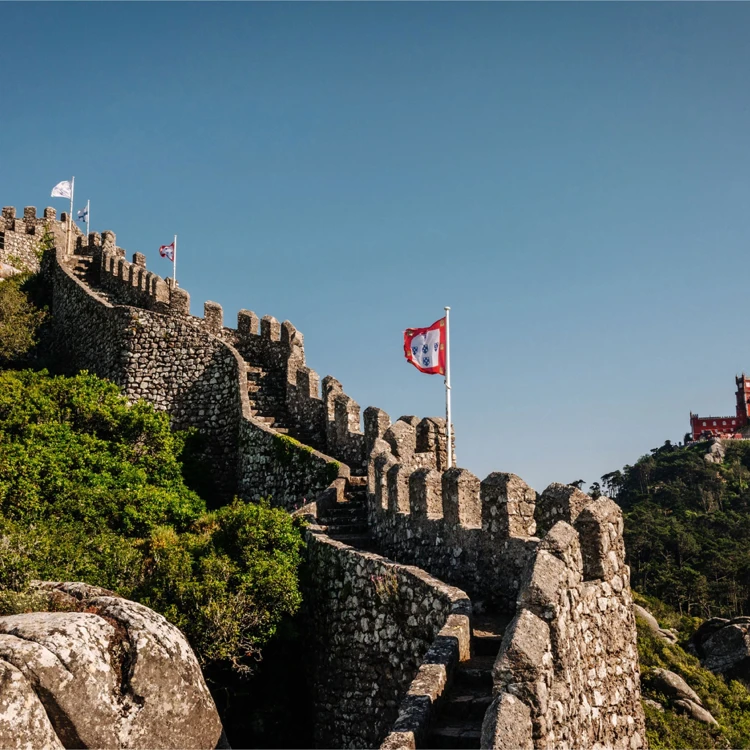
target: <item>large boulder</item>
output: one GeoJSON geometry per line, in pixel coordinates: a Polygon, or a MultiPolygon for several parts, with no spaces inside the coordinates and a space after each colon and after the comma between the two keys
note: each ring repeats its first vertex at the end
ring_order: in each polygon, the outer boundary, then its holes
{"type": "Polygon", "coordinates": [[[702,702],[700,698],[681,676],[669,670],[658,668],[654,668],[650,674],[650,680],[654,688],[674,700],[688,700],[702,707],[702,702]]]}
{"type": "Polygon", "coordinates": [[[20,270],[6,263],[0,262],[0,281],[10,278],[20,273],[20,270]]]}
{"type": "Polygon", "coordinates": [[[677,637],[673,631],[661,628],[656,619],[649,611],[637,604],[634,604],[633,607],[636,617],[644,623],[654,635],[663,640],[666,640],[672,643],[676,643],[677,637]]]}
{"type": "Polygon", "coordinates": [[[50,610],[0,617],[0,747],[59,748],[66,747],[99,748],[190,748],[212,750],[223,741],[221,723],[197,661],[182,633],[153,610],[104,590],[81,583],[41,583],[36,588],[50,610]]]}
{"type": "Polygon", "coordinates": [[[693,636],[693,643],[704,667],[717,673],[750,681],[750,617],[743,616],[729,620],[714,618],[703,623],[693,636]]]}
{"type": "Polygon", "coordinates": [[[674,701],[674,706],[676,710],[687,715],[691,718],[695,720],[714,725],[719,724],[708,710],[690,700],[681,700],[674,701]]]}

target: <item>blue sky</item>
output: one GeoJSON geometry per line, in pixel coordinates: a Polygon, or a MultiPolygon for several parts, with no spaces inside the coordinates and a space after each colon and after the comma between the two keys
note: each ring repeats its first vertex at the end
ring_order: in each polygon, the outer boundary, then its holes
{"type": "Polygon", "coordinates": [[[748,96],[750,4],[714,3],[463,3],[1,3],[0,204],[66,207],[48,194],[54,184],[75,174],[78,208],[90,198],[93,230],[112,229],[127,252],[144,251],[151,269],[168,276],[171,266],[158,257],[157,246],[179,235],[178,277],[198,315],[205,300],[221,302],[230,325],[241,308],[290,320],[304,333],[309,366],[338,378],[362,407],[377,405],[391,414],[441,415],[445,406],[442,378],[420,374],[402,358],[402,329],[430,324],[452,306],[453,405],[459,463],[482,477],[493,470],[515,472],[540,491],[551,481],[594,480],[688,430],[688,413],[732,414],[735,373],[750,369],[746,277],[750,263],[750,113],[748,96]]]}

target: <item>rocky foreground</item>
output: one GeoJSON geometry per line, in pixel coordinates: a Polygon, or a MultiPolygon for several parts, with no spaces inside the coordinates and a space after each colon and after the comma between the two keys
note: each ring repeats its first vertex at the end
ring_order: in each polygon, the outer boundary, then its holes
{"type": "Polygon", "coordinates": [[[36,750],[70,747],[89,748],[190,748],[210,750],[225,746],[220,719],[193,652],[181,632],[154,611],[105,590],[80,583],[45,583],[36,585],[36,594],[49,610],[0,617],[0,747],[36,750]]]}

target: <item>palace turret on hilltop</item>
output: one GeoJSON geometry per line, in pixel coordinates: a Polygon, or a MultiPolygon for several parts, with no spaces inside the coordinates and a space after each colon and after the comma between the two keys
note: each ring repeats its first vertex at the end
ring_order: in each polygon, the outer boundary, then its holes
{"type": "Polygon", "coordinates": [[[743,372],[741,376],[736,377],[736,416],[700,416],[691,412],[690,417],[692,440],[716,436],[727,438],[738,438],[742,436],[742,431],[750,421],[750,378],[743,372]]]}

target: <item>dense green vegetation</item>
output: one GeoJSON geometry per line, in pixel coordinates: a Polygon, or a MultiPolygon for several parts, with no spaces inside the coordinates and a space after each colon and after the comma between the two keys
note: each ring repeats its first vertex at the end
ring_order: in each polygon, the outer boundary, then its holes
{"type": "Polygon", "coordinates": [[[737,441],[728,445],[724,463],[716,464],[706,462],[707,442],[685,447],[677,447],[668,442],[639,459],[635,464],[602,477],[602,491],[617,500],[625,514],[625,537],[633,584],[636,590],[657,597],[683,613],[706,618],[713,616],[732,616],[750,613],[750,453],[750,441],[737,441]]]}
{"type": "MultiPolygon", "coordinates": [[[[638,621],[638,646],[641,669],[642,696],[662,703],[666,710],[662,712],[648,705],[644,705],[646,715],[648,743],[651,750],[669,750],[681,748],[750,748],[750,692],[746,686],[737,681],[728,682],[700,666],[698,659],[688,653],[679,644],[672,644],[656,637],[644,624],[638,621]],[[719,723],[718,727],[699,722],[670,709],[670,700],[656,689],[650,678],[652,670],[657,667],[668,669],[682,676],[700,697],[704,705],[719,723]]],[[[635,600],[654,614],[662,626],[677,629],[683,644],[692,634],[701,620],[681,615],[653,598],[636,596],[635,600]]]]}
{"type": "Polygon", "coordinates": [[[37,332],[46,315],[45,311],[36,306],[25,292],[24,287],[33,286],[34,282],[30,274],[21,274],[0,283],[0,365],[22,361],[37,342],[37,332]]]}
{"type": "Polygon", "coordinates": [[[208,513],[204,501],[184,482],[181,459],[187,434],[170,431],[168,417],[144,403],[128,405],[116,386],[85,373],[71,378],[53,377],[44,372],[0,370],[0,588],[23,592],[31,579],[80,580],[105,587],[157,609],[186,633],[203,665],[230,664],[236,670],[248,670],[284,616],[296,611],[300,603],[297,575],[302,543],[300,532],[288,514],[264,504],[235,503],[208,513]]]}

